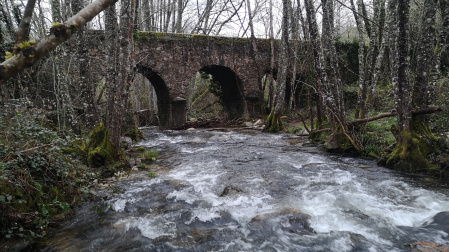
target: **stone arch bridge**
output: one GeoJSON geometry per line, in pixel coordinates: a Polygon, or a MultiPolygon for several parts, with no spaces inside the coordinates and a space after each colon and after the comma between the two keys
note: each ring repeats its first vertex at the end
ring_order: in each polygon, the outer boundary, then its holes
{"type": "Polygon", "coordinates": [[[136,32],[135,42],[137,46],[135,55],[136,63],[136,70],[148,79],[154,87],[158,98],[158,114],[160,123],[162,127],[176,126],[185,122],[186,118],[186,95],[191,78],[199,71],[212,75],[213,79],[219,83],[223,94],[222,98],[224,109],[229,119],[244,117],[255,117],[259,114],[263,97],[261,92],[261,80],[264,75],[270,72],[270,41],[266,39],[257,39],[257,55],[255,53],[250,39],[208,36],[202,35],[172,34],[148,32],[136,32]]]}

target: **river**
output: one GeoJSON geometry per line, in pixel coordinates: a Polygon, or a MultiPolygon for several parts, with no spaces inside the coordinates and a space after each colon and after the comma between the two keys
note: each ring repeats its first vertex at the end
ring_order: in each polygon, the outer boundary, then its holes
{"type": "Polygon", "coordinates": [[[417,241],[428,241],[449,245],[449,188],[440,182],[422,177],[412,177],[379,167],[371,161],[329,155],[309,143],[307,139],[286,134],[269,134],[253,131],[169,131],[147,130],[144,140],[137,145],[158,149],[160,157],[150,165],[157,176],[152,178],[144,171],[135,171],[128,177],[96,189],[97,193],[105,197],[104,203],[92,202],[80,208],[74,218],[45,242],[38,251],[409,251],[407,244],[417,241]]]}

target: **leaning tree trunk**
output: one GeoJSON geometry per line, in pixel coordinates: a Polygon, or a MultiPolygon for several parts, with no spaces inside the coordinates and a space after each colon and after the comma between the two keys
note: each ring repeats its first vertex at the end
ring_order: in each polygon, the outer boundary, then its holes
{"type": "Polygon", "coordinates": [[[268,132],[277,132],[283,129],[283,124],[281,120],[281,116],[284,112],[285,108],[285,94],[287,78],[288,56],[288,5],[288,0],[283,0],[283,11],[282,28],[282,32],[280,52],[278,64],[278,70],[276,93],[276,106],[271,111],[267,119],[266,126],[264,130],[268,132]]]}

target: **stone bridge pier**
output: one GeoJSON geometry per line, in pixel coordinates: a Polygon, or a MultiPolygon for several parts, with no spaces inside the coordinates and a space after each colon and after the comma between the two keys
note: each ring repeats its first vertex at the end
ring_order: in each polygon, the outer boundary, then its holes
{"type": "Polygon", "coordinates": [[[270,72],[270,45],[269,40],[257,39],[258,54],[254,58],[254,51],[250,39],[239,38],[216,37],[200,35],[172,34],[145,32],[137,32],[135,41],[137,45],[135,58],[136,62],[136,70],[149,80],[155,89],[158,101],[158,113],[160,125],[165,128],[181,124],[186,121],[186,103],[188,86],[193,76],[199,71],[212,75],[214,80],[221,85],[223,104],[227,119],[257,117],[261,111],[262,97],[260,82],[264,74],[270,72]]]}

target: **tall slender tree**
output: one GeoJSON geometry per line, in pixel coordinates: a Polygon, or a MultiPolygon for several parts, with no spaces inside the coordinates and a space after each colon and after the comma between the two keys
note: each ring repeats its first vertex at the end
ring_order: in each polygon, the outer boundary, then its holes
{"type": "Polygon", "coordinates": [[[283,125],[281,117],[285,110],[285,95],[287,79],[288,57],[289,46],[288,43],[289,35],[288,31],[289,25],[288,17],[289,11],[289,0],[283,0],[282,3],[282,32],[280,46],[280,51],[278,61],[278,69],[276,93],[275,101],[275,105],[267,119],[265,131],[272,132],[277,132],[282,129],[283,125]]]}

